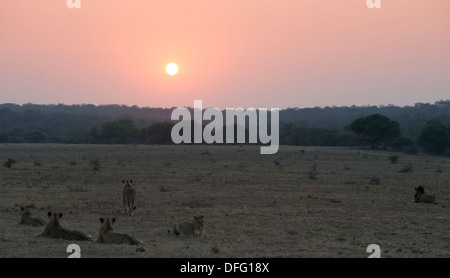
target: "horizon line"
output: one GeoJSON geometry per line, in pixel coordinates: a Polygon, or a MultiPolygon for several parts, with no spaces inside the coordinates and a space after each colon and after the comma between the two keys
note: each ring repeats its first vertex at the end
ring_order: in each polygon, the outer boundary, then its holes
{"type": "MultiPolygon", "coordinates": [[[[131,105],[125,104],[103,104],[81,103],[68,104],[62,103],[52,103],[42,104],[29,102],[20,104],[16,103],[0,103],[0,105],[13,105],[23,107],[28,105],[47,106],[93,106],[97,107],[108,106],[123,106],[131,108],[136,107],[139,109],[171,109],[180,108],[195,109],[191,106],[185,106],[179,107],[175,106],[169,107],[159,107],[143,106],[139,106],[135,104],[131,105]]],[[[318,108],[323,109],[328,108],[332,108],[371,107],[383,108],[384,107],[400,107],[398,108],[414,107],[419,104],[423,104],[436,105],[442,102],[450,102],[450,98],[445,100],[444,99],[438,100],[433,103],[429,102],[417,102],[412,105],[398,105],[394,104],[380,105],[373,105],[369,104],[363,105],[358,105],[354,104],[350,105],[329,105],[321,106],[299,107],[295,107],[279,108],[279,110],[300,109],[316,109],[318,108]]],[[[252,107],[245,107],[240,106],[234,108],[242,108],[244,109],[253,108],[258,110],[258,108],[252,107]]],[[[201,110],[203,110],[217,107],[208,107],[201,110]]],[[[232,107],[227,107],[219,110],[224,110],[232,107]]]]}

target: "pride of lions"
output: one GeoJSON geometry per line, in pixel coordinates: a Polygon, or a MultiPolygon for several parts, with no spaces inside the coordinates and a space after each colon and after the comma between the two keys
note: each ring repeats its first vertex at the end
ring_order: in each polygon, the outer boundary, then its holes
{"type": "MultiPolygon", "coordinates": [[[[46,225],[44,220],[33,217],[28,207],[21,207],[21,219],[19,224],[34,226],[45,226],[44,231],[37,236],[44,236],[42,237],[65,239],[63,240],[93,241],[92,237],[80,231],[74,230],[70,230],[60,225],[60,221],[63,215],[62,213],[47,212],[49,220],[46,225]]],[[[137,239],[131,235],[123,233],[117,233],[113,232],[113,226],[116,222],[116,218],[100,218],[101,227],[96,242],[103,244],[119,244],[142,245],[143,241],[137,239]]],[[[204,224],[204,216],[194,216],[194,222],[189,222],[175,223],[173,229],[173,234],[178,235],[205,235],[204,224]]],[[[123,180],[122,183],[126,185],[123,190],[123,213],[133,217],[133,211],[137,208],[134,206],[136,191],[131,185],[133,180],[127,181],[123,180]]]]}
{"type": "MultiPolygon", "coordinates": [[[[44,230],[39,236],[69,240],[88,241],[92,241],[91,236],[76,230],[70,230],[60,225],[60,221],[63,215],[62,213],[47,212],[49,219],[46,225],[44,220],[33,217],[28,207],[21,207],[21,219],[19,224],[35,226],[45,226],[44,230]]],[[[140,245],[144,243],[140,240],[131,235],[123,233],[117,233],[113,232],[113,226],[116,222],[116,218],[100,218],[101,227],[96,242],[103,244],[121,244],[140,245]]],[[[202,235],[205,233],[204,226],[204,216],[195,216],[192,222],[175,223],[173,227],[173,235],[202,235]]],[[[123,180],[122,182],[125,186],[123,190],[123,213],[133,217],[133,212],[136,208],[134,205],[136,192],[132,185],[132,180],[128,181],[123,180]]],[[[436,204],[435,200],[435,196],[426,194],[423,186],[415,186],[414,202],[421,203],[431,203],[436,204]]]]}

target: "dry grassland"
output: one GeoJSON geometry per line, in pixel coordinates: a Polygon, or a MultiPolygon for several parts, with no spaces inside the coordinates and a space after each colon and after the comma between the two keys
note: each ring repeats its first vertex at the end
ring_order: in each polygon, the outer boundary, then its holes
{"type": "Polygon", "coordinates": [[[276,155],[260,155],[258,146],[142,146],[35,144],[2,144],[0,148],[0,161],[2,165],[9,157],[17,161],[11,168],[0,167],[0,257],[67,257],[66,248],[71,243],[80,244],[82,257],[247,257],[367,257],[366,249],[369,244],[379,244],[382,257],[450,257],[450,159],[425,155],[412,155],[360,149],[315,147],[281,147],[276,155]],[[130,234],[143,241],[145,252],[136,252],[136,246],[120,245],[104,245],[93,242],[76,242],[36,237],[44,228],[19,225],[20,206],[31,206],[32,215],[47,220],[47,211],[63,212],[61,223],[65,228],[81,230],[96,239],[100,228],[100,217],[116,217],[115,231],[130,234]],[[190,220],[195,215],[205,215],[206,237],[179,237],[167,233],[173,226],[174,221],[190,220]],[[136,192],[136,210],[133,217],[122,214],[122,179],[132,179],[136,192]],[[427,193],[436,195],[437,205],[413,203],[415,185],[423,185],[427,193]],[[410,162],[413,172],[405,173],[398,172],[410,162]],[[393,155],[400,155],[397,164],[391,164],[388,158],[393,155]],[[380,176],[380,184],[370,183],[373,175],[380,176]]]}

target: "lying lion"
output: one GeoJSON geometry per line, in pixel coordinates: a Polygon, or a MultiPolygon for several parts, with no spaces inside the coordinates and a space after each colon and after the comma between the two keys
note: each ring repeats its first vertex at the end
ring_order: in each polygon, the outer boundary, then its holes
{"type": "Polygon", "coordinates": [[[20,211],[21,219],[19,223],[20,224],[34,226],[43,226],[45,225],[45,221],[41,219],[37,218],[31,216],[31,213],[28,207],[21,207],[21,213],[20,211]]]}
{"type": "Polygon", "coordinates": [[[414,201],[420,203],[431,203],[436,204],[435,200],[435,196],[431,195],[425,194],[424,187],[422,186],[416,186],[415,188],[414,201]]]}
{"type": "Polygon", "coordinates": [[[204,223],[204,217],[203,215],[198,217],[194,216],[193,222],[189,222],[175,223],[173,227],[173,233],[176,235],[187,235],[187,236],[191,235],[195,235],[195,236],[199,235],[203,235],[205,234],[204,223]]]}
{"type": "Polygon", "coordinates": [[[143,244],[143,242],[130,235],[126,234],[118,233],[113,232],[113,226],[116,220],[115,218],[109,219],[110,218],[103,219],[105,218],[100,218],[100,222],[102,223],[97,241],[98,242],[104,244],[123,244],[138,245],[143,244]]]}
{"type": "Polygon", "coordinates": [[[91,236],[87,235],[82,232],[74,230],[70,230],[65,228],[60,225],[60,220],[63,215],[62,213],[57,214],[57,213],[48,212],[49,221],[46,226],[44,230],[40,235],[41,236],[52,238],[59,238],[67,240],[89,241],[93,241],[92,240],[91,236]]]}

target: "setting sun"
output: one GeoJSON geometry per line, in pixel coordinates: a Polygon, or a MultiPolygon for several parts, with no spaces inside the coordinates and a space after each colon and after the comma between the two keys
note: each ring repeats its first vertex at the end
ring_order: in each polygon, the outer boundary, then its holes
{"type": "Polygon", "coordinates": [[[178,66],[174,63],[169,63],[166,67],[166,71],[169,75],[173,75],[177,74],[178,70],[178,66]]]}

